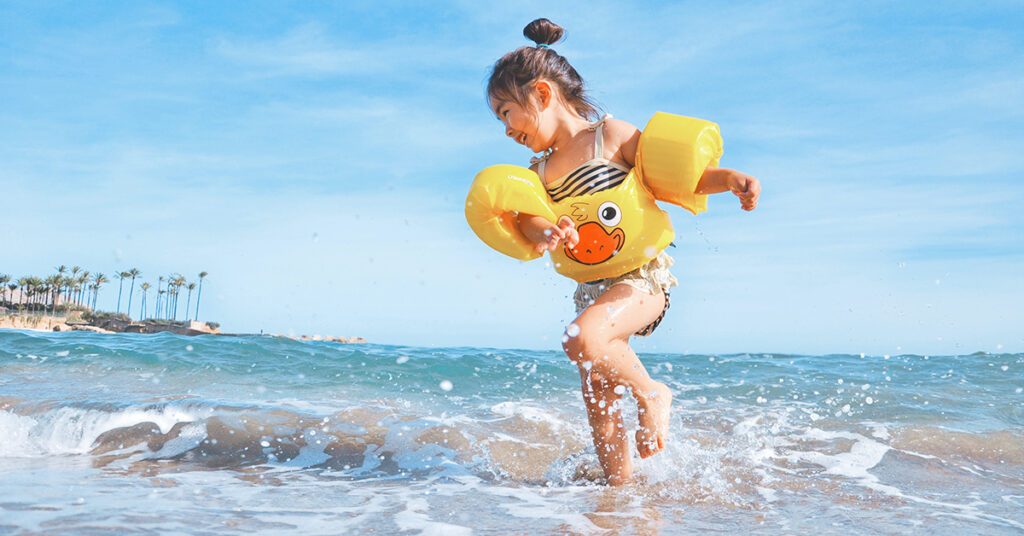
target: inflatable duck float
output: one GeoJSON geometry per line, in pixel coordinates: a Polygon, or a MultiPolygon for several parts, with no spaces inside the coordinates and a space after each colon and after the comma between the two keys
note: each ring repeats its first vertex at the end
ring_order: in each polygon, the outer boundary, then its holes
{"type": "Polygon", "coordinates": [[[624,274],[649,262],[671,243],[675,236],[668,214],[657,205],[656,200],[679,205],[695,214],[706,210],[706,196],[694,192],[705,168],[717,165],[724,149],[718,125],[708,121],[660,112],[654,115],[642,132],[637,149],[636,164],[623,181],[615,187],[584,195],[570,196],[555,202],[549,196],[539,176],[528,168],[505,164],[491,166],[478,173],[469,191],[465,211],[468,223],[480,239],[495,250],[520,260],[531,260],[542,256],[518,229],[517,214],[522,213],[541,216],[555,223],[563,216],[572,218],[581,240],[571,249],[567,244],[551,253],[556,272],[579,282],[589,282],[624,274]]]}

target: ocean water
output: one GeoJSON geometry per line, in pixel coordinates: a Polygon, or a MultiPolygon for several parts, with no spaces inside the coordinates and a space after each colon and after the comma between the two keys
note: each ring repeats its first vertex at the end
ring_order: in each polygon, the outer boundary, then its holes
{"type": "MultiPolygon", "coordinates": [[[[603,486],[587,427],[576,371],[561,353],[477,348],[428,348],[300,342],[280,338],[25,332],[0,331],[0,534],[184,533],[419,534],[809,534],[1020,534],[1024,528],[1024,354],[948,356],[796,355],[640,355],[654,377],[672,387],[675,397],[667,451],[637,463],[637,482],[619,489],[603,486]]],[[[636,426],[635,406],[626,405],[626,422],[636,426]]]]}

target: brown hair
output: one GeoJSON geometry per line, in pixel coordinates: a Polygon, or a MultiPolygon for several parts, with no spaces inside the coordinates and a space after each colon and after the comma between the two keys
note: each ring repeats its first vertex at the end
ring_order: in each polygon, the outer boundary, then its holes
{"type": "Polygon", "coordinates": [[[487,86],[487,98],[514,102],[522,106],[526,105],[531,83],[538,79],[543,78],[558,86],[563,101],[585,119],[596,120],[599,114],[596,105],[587,94],[582,78],[566,59],[547,46],[558,42],[564,36],[564,28],[545,18],[540,18],[531,22],[524,28],[523,33],[527,38],[535,42],[538,46],[524,46],[504,55],[494,64],[487,86]]]}

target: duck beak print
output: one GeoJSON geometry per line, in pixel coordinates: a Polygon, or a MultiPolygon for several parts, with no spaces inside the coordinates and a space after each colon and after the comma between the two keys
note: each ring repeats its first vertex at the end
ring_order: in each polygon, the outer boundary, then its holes
{"type": "Polygon", "coordinates": [[[596,222],[587,222],[576,228],[580,238],[576,247],[570,249],[568,245],[564,246],[565,255],[574,261],[587,265],[595,265],[607,261],[620,251],[625,241],[625,233],[619,228],[614,228],[609,234],[602,225],[596,222]]]}

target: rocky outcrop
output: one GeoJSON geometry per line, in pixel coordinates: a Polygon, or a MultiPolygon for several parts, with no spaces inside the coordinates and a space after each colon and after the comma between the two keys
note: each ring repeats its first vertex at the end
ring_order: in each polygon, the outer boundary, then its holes
{"type": "Polygon", "coordinates": [[[302,335],[296,336],[278,335],[289,339],[301,341],[314,341],[333,342],[343,344],[362,344],[367,343],[367,339],[360,337],[325,336],[317,335],[302,335]]]}

